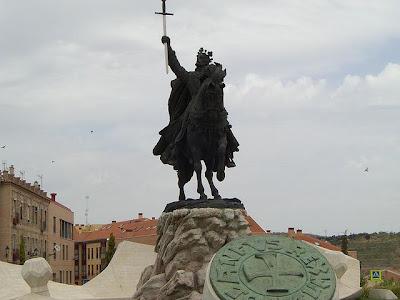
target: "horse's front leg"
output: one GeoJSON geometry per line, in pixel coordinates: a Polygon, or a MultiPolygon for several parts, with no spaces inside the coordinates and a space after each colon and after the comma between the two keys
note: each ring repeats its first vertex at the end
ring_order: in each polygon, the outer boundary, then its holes
{"type": "Polygon", "coordinates": [[[206,167],[207,167],[205,174],[206,177],[209,183],[212,194],[214,198],[215,199],[221,199],[221,197],[218,190],[215,186],[213,180],[213,173],[212,169],[213,163],[206,163],[206,167]]]}
{"type": "Polygon", "coordinates": [[[207,197],[205,193],[204,192],[204,187],[202,183],[202,177],[201,175],[202,171],[202,167],[201,162],[199,159],[195,159],[197,160],[194,160],[194,169],[196,173],[197,177],[197,182],[198,184],[197,191],[200,195],[200,199],[207,199],[207,197]]]}
{"type": "Polygon", "coordinates": [[[226,134],[224,134],[222,138],[219,140],[217,150],[217,163],[218,161],[217,168],[217,178],[219,181],[223,181],[225,177],[225,157],[226,153],[227,141],[226,134]]]}

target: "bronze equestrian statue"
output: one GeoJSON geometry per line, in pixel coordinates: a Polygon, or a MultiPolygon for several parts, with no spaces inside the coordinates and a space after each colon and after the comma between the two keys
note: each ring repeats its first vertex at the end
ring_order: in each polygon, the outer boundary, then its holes
{"type": "Polygon", "coordinates": [[[177,77],[171,83],[172,91],[168,103],[168,107],[170,119],[168,126],[160,131],[161,137],[153,150],[153,154],[159,156],[163,163],[172,165],[178,174],[178,184],[180,191],[179,200],[185,200],[184,186],[192,177],[194,172],[196,172],[198,184],[197,191],[200,195],[200,199],[207,199],[202,182],[202,166],[201,161],[205,161],[206,169],[205,176],[209,183],[214,199],[221,199],[219,193],[213,182],[213,172],[217,172],[217,180],[222,181],[225,177],[225,167],[235,167],[232,154],[238,150],[239,144],[232,132],[227,119],[228,114],[225,109],[223,99],[224,79],[226,72],[219,63],[212,63],[212,52],[207,52],[202,48],[198,51],[195,71],[188,72],[181,66],[174,51],[171,47],[169,37],[163,36],[162,41],[168,47],[168,64],[177,77]]]}

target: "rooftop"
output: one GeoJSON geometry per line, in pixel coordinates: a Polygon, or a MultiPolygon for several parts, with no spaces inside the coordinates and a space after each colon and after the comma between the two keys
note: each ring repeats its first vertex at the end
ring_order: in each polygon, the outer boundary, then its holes
{"type": "Polygon", "coordinates": [[[330,250],[336,251],[340,251],[342,250],[338,247],[326,241],[322,240],[319,239],[311,235],[307,234],[304,234],[299,228],[296,232],[293,228],[289,228],[288,231],[288,236],[293,238],[297,240],[301,240],[321,247],[330,250]]]}
{"type": "Polygon", "coordinates": [[[114,235],[115,239],[120,240],[126,240],[134,237],[147,236],[156,236],[157,232],[157,220],[153,219],[143,218],[144,217],[120,222],[113,222],[109,224],[102,225],[98,225],[97,229],[90,231],[79,231],[79,227],[75,225],[74,239],[78,242],[83,242],[101,240],[109,238],[111,233],[114,235]]]}
{"type": "Polygon", "coordinates": [[[56,200],[56,193],[51,193],[50,199],[47,195],[47,192],[41,189],[41,187],[37,181],[32,184],[21,178],[15,175],[15,166],[11,165],[7,170],[0,171],[0,183],[10,183],[18,186],[18,187],[23,189],[45,199],[50,203],[51,202],[58,206],[70,211],[72,211],[71,209],[62,204],[56,200]]]}
{"type": "MultiPolygon", "coordinates": [[[[138,237],[149,236],[157,236],[157,224],[158,220],[154,218],[144,218],[143,214],[139,213],[138,218],[126,221],[118,222],[114,221],[109,224],[92,226],[75,225],[74,230],[74,239],[78,242],[84,242],[101,240],[109,238],[110,234],[112,233],[116,240],[127,240],[138,237]],[[90,227],[93,230],[89,230],[90,227]]],[[[256,235],[265,234],[265,231],[256,223],[252,217],[246,215],[246,218],[249,223],[251,232],[256,235]]]]}

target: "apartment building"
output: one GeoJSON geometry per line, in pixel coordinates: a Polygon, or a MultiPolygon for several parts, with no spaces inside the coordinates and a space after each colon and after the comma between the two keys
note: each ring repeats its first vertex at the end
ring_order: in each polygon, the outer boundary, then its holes
{"type": "Polygon", "coordinates": [[[71,210],[60,203],[56,199],[56,193],[51,193],[51,196],[49,204],[49,214],[50,218],[49,223],[49,229],[48,234],[51,248],[57,247],[59,251],[53,251],[52,255],[50,255],[48,259],[53,271],[53,281],[68,284],[74,284],[73,274],[74,270],[74,252],[73,229],[74,215],[71,210]]]}
{"type": "Polygon", "coordinates": [[[131,220],[119,222],[113,221],[111,224],[97,225],[96,229],[88,230],[89,226],[79,225],[75,225],[75,283],[80,285],[92,279],[105,269],[106,265],[105,261],[109,238],[112,232],[113,236],[114,234],[116,246],[121,242],[126,240],[144,244],[155,245],[157,237],[156,231],[157,221],[155,218],[144,218],[142,213],[138,213],[138,218],[131,220]]]}
{"type": "Polygon", "coordinates": [[[55,281],[72,284],[73,270],[74,263],[73,256],[73,212],[68,208],[57,202],[55,198],[55,193],[50,199],[46,192],[42,190],[36,180],[33,185],[16,176],[14,166],[11,165],[8,169],[0,172],[0,260],[11,263],[17,264],[21,263],[20,254],[21,240],[25,245],[25,259],[29,259],[35,257],[44,257],[49,263],[53,270],[53,280],[55,281]]]}

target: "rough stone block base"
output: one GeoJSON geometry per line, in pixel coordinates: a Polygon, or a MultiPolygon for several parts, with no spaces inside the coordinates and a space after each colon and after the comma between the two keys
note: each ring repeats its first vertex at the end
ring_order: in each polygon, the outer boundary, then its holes
{"type": "Polygon", "coordinates": [[[157,254],[156,262],[144,270],[137,286],[137,291],[134,296],[134,300],[201,300],[208,263],[216,252],[227,243],[236,238],[250,234],[249,225],[245,218],[246,213],[243,209],[221,208],[183,208],[163,213],[159,220],[157,230],[158,238],[155,250],[157,254]]]}

